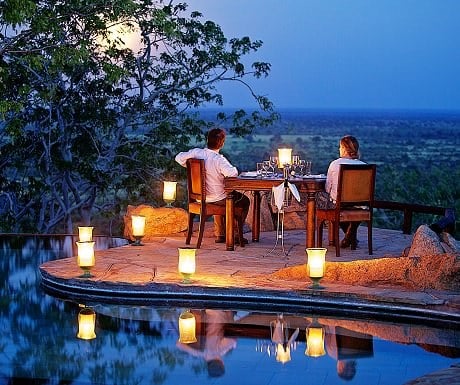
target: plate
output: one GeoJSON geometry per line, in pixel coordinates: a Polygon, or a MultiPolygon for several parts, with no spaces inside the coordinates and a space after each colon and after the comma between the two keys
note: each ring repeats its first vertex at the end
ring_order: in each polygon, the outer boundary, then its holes
{"type": "Polygon", "coordinates": [[[310,174],[312,175],[304,176],[302,177],[305,179],[326,179],[326,175],[324,174],[310,174]]]}
{"type": "Polygon", "coordinates": [[[256,178],[258,175],[257,171],[249,171],[247,172],[243,172],[238,176],[245,178],[256,178]]]}

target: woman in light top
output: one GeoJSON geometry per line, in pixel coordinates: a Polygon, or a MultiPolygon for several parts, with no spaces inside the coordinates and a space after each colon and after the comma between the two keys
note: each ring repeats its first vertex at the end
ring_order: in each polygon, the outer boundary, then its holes
{"type": "MultiPolygon", "coordinates": [[[[337,195],[338,179],[340,167],[341,164],[364,164],[359,158],[360,157],[358,140],[354,137],[350,135],[346,135],[339,140],[339,157],[330,163],[327,173],[327,177],[325,187],[325,191],[317,194],[316,204],[319,209],[335,209],[337,195]]],[[[359,226],[359,222],[340,222],[340,227],[345,234],[345,236],[340,245],[343,249],[351,246],[352,250],[356,249],[357,243],[357,230],[359,226]]]]}

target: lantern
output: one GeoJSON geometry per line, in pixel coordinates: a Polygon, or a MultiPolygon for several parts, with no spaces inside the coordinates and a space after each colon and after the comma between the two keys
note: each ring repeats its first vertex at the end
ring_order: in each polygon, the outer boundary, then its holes
{"type": "Polygon", "coordinates": [[[144,245],[141,242],[142,237],[144,237],[145,233],[145,223],[146,219],[145,216],[133,215],[131,216],[132,222],[132,234],[135,239],[135,242],[131,245],[136,246],[140,246],[144,245]]]}
{"type": "Polygon", "coordinates": [[[179,248],[179,259],[178,268],[179,272],[183,277],[183,283],[190,283],[190,277],[195,273],[196,265],[195,259],[196,249],[192,248],[179,248]]]}
{"type": "Polygon", "coordinates": [[[93,277],[90,273],[90,269],[95,266],[95,260],[94,247],[95,243],[94,241],[88,242],[81,242],[76,242],[78,251],[77,260],[77,264],[85,273],[80,277],[85,278],[93,277]]]}
{"type": "Polygon", "coordinates": [[[278,156],[279,168],[284,168],[286,164],[287,165],[290,165],[292,162],[292,149],[290,148],[279,148],[278,151],[278,156]]]}
{"type": "Polygon", "coordinates": [[[306,251],[308,256],[307,259],[307,271],[309,276],[313,283],[309,288],[316,289],[322,289],[325,288],[319,285],[320,280],[324,277],[325,273],[325,258],[327,250],[326,248],[307,248],[306,251]]]}
{"type": "Polygon", "coordinates": [[[79,241],[82,242],[88,242],[92,241],[92,237],[93,227],[78,227],[79,233],[79,241]]]}
{"type": "Polygon", "coordinates": [[[168,207],[172,207],[172,203],[175,201],[176,197],[176,188],[177,182],[173,181],[164,181],[163,198],[167,206],[168,207]]]}

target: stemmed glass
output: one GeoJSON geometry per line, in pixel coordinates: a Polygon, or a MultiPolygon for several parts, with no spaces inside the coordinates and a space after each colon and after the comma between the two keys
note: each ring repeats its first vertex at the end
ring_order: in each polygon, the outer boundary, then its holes
{"type": "Polygon", "coordinates": [[[264,161],[263,162],[262,168],[264,172],[264,174],[267,178],[268,176],[268,171],[271,167],[270,161],[266,160],[264,161]]]}
{"type": "Polygon", "coordinates": [[[304,176],[304,170],[306,165],[306,161],[302,159],[300,161],[299,159],[299,164],[298,164],[300,175],[300,176],[304,176]]]}
{"type": "Polygon", "coordinates": [[[275,171],[278,165],[278,157],[276,156],[270,156],[270,161],[269,159],[270,164],[270,168],[272,169],[273,174],[275,174],[275,171]]]}
{"type": "Polygon", "coordinates": [[[298,155],[293,155],[292,158],[292,170],[296,173],[298,166],[299,168],[300,156],[298,155]]]}

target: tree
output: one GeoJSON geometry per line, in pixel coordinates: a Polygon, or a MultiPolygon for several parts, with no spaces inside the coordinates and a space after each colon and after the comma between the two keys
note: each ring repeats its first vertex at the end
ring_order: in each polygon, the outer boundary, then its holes
{"type": "Polygon", "coordinates": [[[229,115],[220,112],[215,118],[231,125],[230,132],[239,135],[250,133],[256,125],[268,124],[277,117],[268,99],[255,93],[246,79],[268,76],[270,64],[256,61],[248,68],[244,63],[245,56],[258,50],[262,43],[248,37],[227,39],[218,25],[211,21],[203,21],[200,12],[187,12],[187,4],[158,0],[54,0],[43,2],[28,0],[0,0],[0,162],[2,177],[0,183],[0,211],[3,215],[2,230],[52,232],[58,230],[72,232],[76,218],[85,224],[95,212],[102,212],[141,195],[169,169],[174,167],[173,154],[187,146],[191,140],[200,140],[210,123],[201,119],[196,109],[205,103],[223,106],[223,96],[216,91],[216,84],[227,81],[238,82],[248,90],[258,103],[259,109],[251,113],[241,110],[229,115]],[[135,37],[129,45],[127,39],[135,37]]]}

